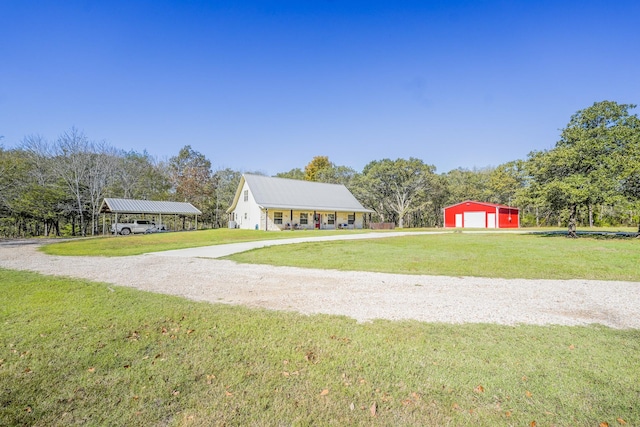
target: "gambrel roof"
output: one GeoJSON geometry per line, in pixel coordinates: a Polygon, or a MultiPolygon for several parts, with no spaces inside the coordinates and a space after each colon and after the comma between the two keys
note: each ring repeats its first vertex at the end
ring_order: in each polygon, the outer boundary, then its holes
{"type": "Polygon", "coordinates": [[[231,212],[235,209],[245,183],[246,182],[255,201],[262,209],[278,209],[356,212],[373,212],[372,210],[364,208],[347,188],[341,184],[331,184],[316,182],[256,175],[244,174],[241,179],[233,203],[227,212],[231,212]]]}
{"type": "Polygon", "coordinates": [[[201,215],[202,212],[189,203],[183,202],[157,201],[112,198],[105,198],[100,210],[101,213],[147,214],[166,214],[189,215],[201,215]]]}

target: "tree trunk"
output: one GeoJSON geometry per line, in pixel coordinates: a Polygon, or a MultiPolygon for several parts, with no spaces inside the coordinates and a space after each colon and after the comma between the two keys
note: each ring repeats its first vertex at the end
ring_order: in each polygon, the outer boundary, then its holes
{"type": "Polygon", "coordinates": [[[589,218],[589,227],[592,228],[593,228],[594,224],[593,217],[593,206],[590,204],[588,208],[589,218]]]}
{"type": "Polygon", "coordinates": [[[573,204],[570,208],[570,212],[568,228],[568,233],[567,237],[574,238],[578,237],[577,236],[576,232],[577,214],[577,205],[573,204]]]}

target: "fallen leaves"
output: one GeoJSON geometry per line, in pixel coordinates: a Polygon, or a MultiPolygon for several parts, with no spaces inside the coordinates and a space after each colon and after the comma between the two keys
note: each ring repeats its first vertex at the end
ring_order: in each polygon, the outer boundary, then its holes
{"type": "Polygon", "coordinates": [[[370,408],[370,412],[371,416],[375,417],[377,414],[377,403],[375,402],[374,401],[370,408]]]}
{"type": "Polygon", "coordinates": [[[317,363],[317,357],[315,353],[312,351],[310,350],[305,353],[305,360],[308,362],[313,363],[317,363]]]}
{"type": "Polygon", "coordinates": [[[323,389],[320,394],[321,396],[325,396],[329,394],[329,390],[327,389],[323,389]]]}
{"type": "Polygon", "coordinates": [[[474,392],[479,393],[484,393],[485,391],[484,387],[481,385],[479,385],[474,388],[474,392]]]}
{"type": "Polygon", "coordinates": [[[402,404],[405,405],[409,405],[418,403],[421,399],[421,397],[418,393],[414,392],[412,392],[410,397],[402,401],[402,404]]]}
{"type": "Polygon", "coordinates": [[[340,341],[346,344],[349,344],[351,341],[351,339],[347,337],[339,337],[335,335],[330,336],[330,339],[335,340],[336,340],[340,341]]]}
{"type": "Polygon", "coordinates": [[[617,422],[622,425],[626,425],[628,423],[625,420],[619,417],[619,418],[616,419],[617,422]]]}

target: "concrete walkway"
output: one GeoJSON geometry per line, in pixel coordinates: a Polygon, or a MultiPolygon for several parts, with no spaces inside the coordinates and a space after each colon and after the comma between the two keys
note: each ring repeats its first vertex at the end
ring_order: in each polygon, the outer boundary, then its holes
{"type": "Polygon", "coordinates": [[[174,257],[197,258],[219,258],[238,253],[271,246],[313,242],[371,239],[396,237],[412,235],[441,234],[450,233],[453,231],[450,230],[446,231],[399,232],[368,233],[331,235],[272,240],[253,241],[247,242],[217,245],[149,253],[148,255],[174,257]]]}

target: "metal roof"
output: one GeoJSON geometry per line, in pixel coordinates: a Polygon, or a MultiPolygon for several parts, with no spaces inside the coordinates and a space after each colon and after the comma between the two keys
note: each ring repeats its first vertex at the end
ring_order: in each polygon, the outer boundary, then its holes
{"type": "Polygon", "coordinates": [[[169,214],[192,215],[200,215],[202,212],[189,203],[183,202],[157,201],[127,199],[109,198],[105,198],[100,210],[101,213],[117,213],[140,214],[169,214]]]}
{"type": "Polygon", "coordinates": [[[471,203],[478,204],[493,207],[504,208],[514,210],[519,210],[519,208],[500,204],[496,204],[488,202],[483,202],[471,200],[465,200],[465,201],[448,206],[443,209],[446,209],[464,204],[471,203]]]}
{"type": "Polygon", "coordinates": [[[257,204],[266,209],[282,209],[359,212],[374,212],[369,209],[364,208],[347,188],[341,184],[331,184],[291,179],[245,174],[240,182],[233,204],[228,212],[234,210],[245,181],[248,185],[251,193],[257,204]]]}

